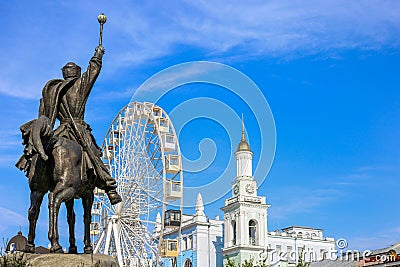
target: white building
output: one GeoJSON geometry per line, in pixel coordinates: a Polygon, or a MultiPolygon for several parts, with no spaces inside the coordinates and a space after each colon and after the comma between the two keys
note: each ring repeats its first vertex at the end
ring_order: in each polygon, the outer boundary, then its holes
{"type": "MultiPolygon", "coordinates": [[[[169,267],[175,266],[184,267],[207,266],[222,266],[222,261],[223,257],[222,253],[223,243],[223,221],[218,218],[212,219],[207,218],[204,212],[204,208],[202,198],[198,193],[196,205],[196,213],[193,215],[182,215],[181,240],[181,251],[176,259],[174,258],[164,258],[162,262],[162,266],[169,267]],[[176,260],[176,266],[174,264],[176,260]]],[[[164,234],[164,239],[176,239],[178,235],[176,228],[169,230],[167,229],[164,234]]]]}
{"type": "MultiPolygon", "coordinates": [[[[314,261],[326,258],[328,253],[335,249],[335,242],[333,238],[325,238],[321,229],[307,227],[293,226],[274,232],[268,232],[267,225],[267,211],[270,206],[266,201],[266,196],[258,196],[258,188],[252,173],[252,158],[253,154],[248,143],[245,138],[244,125],[242,125],[242,138],[235,153],[237,166],[237,174],[232,183],[232,197],[225,200],[225,205],[220,209],[225,213],[223,222],[217,218],[213,220],[207,218],[204,212],[204,208],[200,193],[197,197],[196,214],[182,216],[181,252],[176,259],[163,259],[164,266],[192,267],[223,267],[227,262],[227,257],[237,263],[252,259],[257,264],[262,262],[274,266],[295,266],[298,259],[298,255],[302,254],[305,261],[314,261]]],[[[177,238],[178,234],[176,230],[165,231],[165,238],[177,238]]]]}
{"type": "Polygon", "coordinates": [[[285,228],[280,231],[269,232],[268,235],[269,262],[278,266],[284,266],[296,263],[300,254],[306,262],[320,261],[324,259],[332,257],[332,253],[336,254],[335,247],[335,242],[333,238],[325,238],[323,235],[323,230],[309,227],[291,226],[292,227],[285,228]]]}

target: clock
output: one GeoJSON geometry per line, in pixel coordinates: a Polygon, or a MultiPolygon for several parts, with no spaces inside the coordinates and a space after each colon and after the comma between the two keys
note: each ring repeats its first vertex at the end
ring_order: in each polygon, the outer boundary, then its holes
{"type": "Polygon", "coordinates": [[[237,195],[239,191],[239,186],[236,184],[233,189],[234,196],[235,195],[237,195]]]}
{"type": "Polygon", "coordinates": [[[251,184],[247,184],[245,187],[246,192],[250,194],[253,194],[255,191],[255,189],[253,185],[251,184]]]}

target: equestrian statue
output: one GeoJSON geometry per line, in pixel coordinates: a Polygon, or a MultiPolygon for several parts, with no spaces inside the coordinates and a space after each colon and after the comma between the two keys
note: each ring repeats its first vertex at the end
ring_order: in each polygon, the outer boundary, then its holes
{"type": "Polygon", "coordinates": [[[90,238],[91,208],[93,203],[95,186],[104,190],[113,205],[122,201],[116,190],[117,186],[101,159],[102,152],[91,133],[92,129],[84,120],[86,102],[102,67],[102,59],[105,51],[102,45],[102,31],[106,18],[102,13],[98,18],[100,25],[100,41],[86,71],[82,74],[79,66],[72,62],[67,63],[62,69],[63,79],[54,79],[47,82],[43,89],[39,107],[38,118],[23,124],[20,128],[23,140],[24,152],[16,164],[17,168],[24,171],[28,179],[30,190],[30,207],[28,213],[29,227],[28,240],[25,250],[29,252],[34,252],[35,229],[44,195],[48,192],[49,222],[48,237],[51,243],[50,252],[55,253],[63,253],[62,248],[59,243],[58,226],[58,215],[61,203],[65,203],[67,210],[67,220],[69,227],[69,253],[77,253],[74,230],[75,225],[74,198],[81,198],[84,211],[84,253],[93,253],[90,238]],[[55,129],[56,120],[60,121],[59,126],[55,129]]]}

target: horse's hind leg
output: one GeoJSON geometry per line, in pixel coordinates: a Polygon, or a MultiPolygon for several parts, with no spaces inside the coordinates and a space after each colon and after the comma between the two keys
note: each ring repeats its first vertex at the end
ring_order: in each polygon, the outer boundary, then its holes
{"type": "Polygon", "coordinates": [[[49,195],[49,231],[48,236],[51,243],[50,253],[63,253],[62,248],[59,243],[58,224],[58,215],[61,203],[73,198],[75,191],[73,188],[69,187],[65,188],[65,184],[59,183],[56,187],[49,195]]]}
{"type": "Polygon", "coordinates": [[[67,211],[67,218],[69,229],[69,241],[70,245],[68,253],[71,254],[76,254],[77,252],[77,248],[75,242],[75,230],[74,232],[75,226],[75,222],[74,203],[74,199],[72,199],[65,202],[65,203],[67,211]]]}
{"type": "Polygon", "coordinates": [[[86,196],[82,197],[82,201],[84,210],[84,251],[86,254],[90,254],[94,252],[93,251],[90,240],[90,234],[91,214],[91,210],[94,198],[93,192],[92,190],[88,192],[84,195],[86,196]]]}
{"type": "Polygon", "coordinates": [[[28,211],[29,228],[28,239],[25,249],[25,252],[34,253],[35,251],[35,247],[34,243],[35,235],[36,225],[40,211],[40,207],[43,199],[44,193],[36,191],[31,191],[30,196],[31,205],[28,211]]]}

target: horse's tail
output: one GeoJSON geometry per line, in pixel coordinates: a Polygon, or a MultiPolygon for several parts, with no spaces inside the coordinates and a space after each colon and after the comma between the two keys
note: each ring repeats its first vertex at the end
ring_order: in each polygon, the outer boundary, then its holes
{"type": "Polygon", "coordinates": [[[34,148],[40,155],[43,160],[48,160],[48,156],[47,156],[44,148],[43,143],[47,143],[53,135],[54,133],[51,126],[50,121],[46,116],[42,115],[33,123],[30,138],[30,142],[33,146],[34,148]]]}

